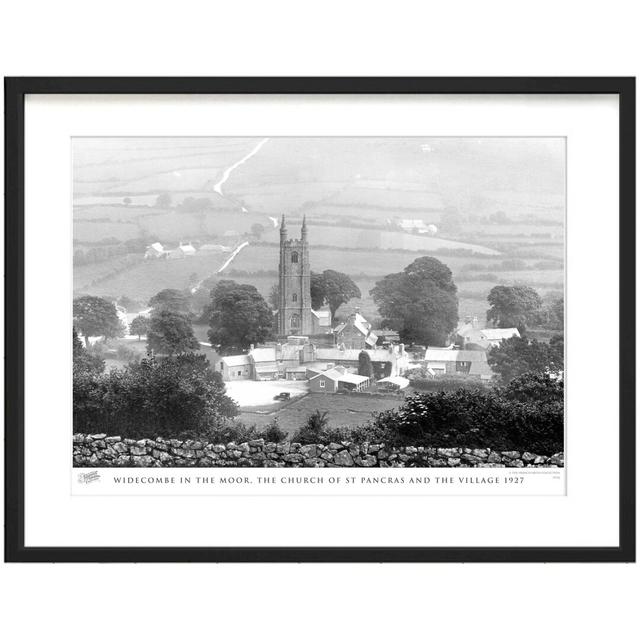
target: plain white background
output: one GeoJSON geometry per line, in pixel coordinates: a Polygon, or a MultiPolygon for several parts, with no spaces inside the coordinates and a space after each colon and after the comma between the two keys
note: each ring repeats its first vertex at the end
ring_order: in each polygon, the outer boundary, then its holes
{"type": "MultiPolygon", "coordinates": [[[[107,3],[67,2],[15,2],[1,11],[0,61],[3,75],[637,75],[638,71],[637,20],[632,2],[464,2],[447,3],[373,2],[191,2],[170,3],[114,1],[107,3]]],[[[0,620],[8,637],[108,638],[217,636],[222,638],[273,637],[409,637],[458,638],[471,634],[478,638],[619,637],[634,635],[640,576],[637,566],[543,565],[253,566],[3,565],[0,571],[0,620]]]]}

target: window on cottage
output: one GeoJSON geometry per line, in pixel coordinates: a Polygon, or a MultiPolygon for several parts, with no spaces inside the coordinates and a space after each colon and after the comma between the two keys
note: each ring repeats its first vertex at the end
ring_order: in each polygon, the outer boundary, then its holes
{"type": "Polygon", "coordinates": [[[293,293],[292,296],[292,300],[293,302],[297,302],[298,298],[297,294],[295,293],[293,293]]]}
{"type": "Polygon", "coordinates": [[[291,262],[294,263],[298,263],[298,254],[297,252],[293,252],[291,255],[291,262]]]}
{"type": "Polygon", "coordinates": [[[320,380],[319,383],[320,388],[324,388],[325,386],[325,380],[320,380]]]}
{"type": "Polygon", "coordinates": [[[471,365],[471,361],[457,361],[456,364],[456,372],[467,373],[469,373],[471,365]]]}

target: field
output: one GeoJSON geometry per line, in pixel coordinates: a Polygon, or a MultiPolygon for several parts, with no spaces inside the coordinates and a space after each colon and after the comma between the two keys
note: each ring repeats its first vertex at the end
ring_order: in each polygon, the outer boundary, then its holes
{"type": "Polygon", "coordinates": [[[163,288],[185,289],[195,280],[203,279],[215,273],[230,256],[226,253],[214,253],[197,255],[177,260],[141,260],[125,270],[115,273],[107,279],[96,283],[94,275],[103,264],[81,266],[74,269],[74,292],[79,293],[115,297],[126,296],[135,300],[146,301],[163,288]]]}
{"type": "Polygon", "coordinates": [[[402,404],[403,398],[396,396],[365,396],[334,394],[328,396],[323,394],[308,394],[298,400],[293,400],[285,406],[267,414],[261,414],[248,411],[241,412],[237,419],[249,426],[253,424],[260,428],[266,425],[277,417],[279,426],[290,435],[304,424],[309,416],[317,410],[324,411],[328,410],[328,425],[333,428],[346,426],[353,427],[360,425],[368,421],[374,413],[396,408],[402,404]]]}
{"type": "Polygon", "coordinates": [[[564,231],[564,169],[563,140],[529,139],[525,144],[513,139],[381,138],[250,138],[114,139],[74,141],[74,247],[92,258],[74,266],[74,292],[146,300],[163,288],[185,288],[215,273],[229,254],[200,254],[180,261],[142,261],[144,245],[156,240],[173,249],[181,241],[233,245],[246,237],[250,243],[221,276],[252,284],[266,297],[278,276],[278,231],[273,225],[283,212],[288,216],[290,237],[296,237],[303,212],[308,217],[312,270],[334,269],[351,275],[364,295],[341,308],[343,314],[357,304],[371,320],[379,314],[368,293],[381,276],[400,271],[421,255],[434,255],[451,269],[458,287],[460,315],[485,316],[487,292],[497,284],[531,284],[541,295],[563,287],[564,231]],[[428,237],[405,233],[389,227],[392,218],[415,218],[438,225],[439,233],[428,237]],[[462,221],[458,231],[443,231],[441,218],[456,208],[462,221]],[[186,212],[179,206],[187,198],[208,198],[209,204],[204,211],[186,212]],[[264,228],[258,243],[248,235],[256,223],[264,228]],[[518,271],[500,264],[515,258],[525,262],[518,271]],[[558,269],[541,269],[535,264],[544,260],[556,260],[558,269]],[[155,207],[160,193],[170,195],[169,206],[155,207]],[[505,214],[499,224],[492,221],[498,211],[505,214]],[[100,261],[94,259],[101,246],[110,249],[99,255],[100,261]]]}

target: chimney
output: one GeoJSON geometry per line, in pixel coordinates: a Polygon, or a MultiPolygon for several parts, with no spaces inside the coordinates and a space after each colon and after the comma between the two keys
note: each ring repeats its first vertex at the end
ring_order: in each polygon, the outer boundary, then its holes
{"type": "Polygon", "coordinates": [[[254,349],[254,344],[250,344],[249,352],[252,352],[254,349]]]}
{"type": "Polygon", "coordinates": [[[405,355],[405,346],[402,342],[399,346],[399,353],[402,357],[403,356],[405,355]]]}

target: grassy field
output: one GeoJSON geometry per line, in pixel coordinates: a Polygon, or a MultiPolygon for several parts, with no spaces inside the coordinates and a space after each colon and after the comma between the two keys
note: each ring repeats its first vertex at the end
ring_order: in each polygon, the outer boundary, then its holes
{"type": "Polygon", "coordinates": [[[74,268],[74,291],[94,295],[118,297],[124,295],[136,300],[145,301],[162,289],[166,288],[185,289],[192,283],[191,274],[196,274],[197,279],[202,279],[214,274],[230,255],[226,254],[201,254],[178,260],[143,260],[130,268],[96,284],[90,284],[90,277],[99,265],[88,265],[74,268]]]}
{"type": "MultiPolygon", "coordinates": [[[[536,261],[553,258],[562,264],[564,253],[564,227],[533,223],[534,218],[562,222],[564,217],[564,179],[562,155],[548,150],[562,143],[547,140],[527,141],[527,162],[523,162],[522,143],[507,139],[333,138],[272,138],[262,145],[259,151],[229,175],[224,173],[256,147],[261,138],[140,139],[134,142],[116,138],[100,141],[85,139],[74,142],[74,238],[78,249],[121,243],[128,239],[158,239],[170,248],[185,240],[234,246],[238,238],[227,233],[246,234],[256,222],[265,228],[261,240],[271,244],[246,247],[228,268],[245,274],[225,276],[256,286],[265,297],[278,277],[278,233],[268,216],[289,215],[291,237],[297,237],[302,213],[308,214],[312,270],[336,269],[352,276],[364,295],[356,304],[372,319],[379,314],[368,293],[378,279],[387,274],[399,272],[421,255],[433,255],[449,266],[459,287],[459,314],[485,316],[487,292],[497,284],[531,284],[542,294],[562,287],[563,271],[535,269],[536,261]],[[385,229],[387,218],[418,218],[441,226],[440,219],[447,207],[456,207],[464,221],[459,233],[426,237],[385,229]],[[210,198],[211,209],[201,213],[182,213],[174,207],[187,197],[210,198]],[[524,260],[528,268],[518,271],[500,271],[491,267],[514,256],[524,260]],[[475,256],[451,256],[435,253],[438,248],[474,250],[475,256]],[[512,224],[490,224],[482,219],[503,211],[512,224]],[[169,193],[173,206],[166,209],[154,207],[159,193],[169,193]],[[221,194],[213,190],[224,175],[228,175],[221,194]]],[[[117,297],[124,295],[144,302],[162,288],[184,288],[215,273],[227,256],[210,254],[172,261],[141,261],[132,254],[74,268],[74,292],[117,297]]]]}
{"type": "Polygon", "coordinates": [[[371,419],[371,414],[395,408],[402,404],[403,399],[396,396],[365,396],[334,394],[329,396],[322,394],[310,394],[268,414],[259,414],[246,411],[240,413],[237,419],[248,425],[254,424],[259,427],[263,427],[277,417],[280,427],[290,435],[305,423],[309,415],[318,410],[323,411],[328,410],[329,427],[356,426],[360,425],[371,419]]]}

